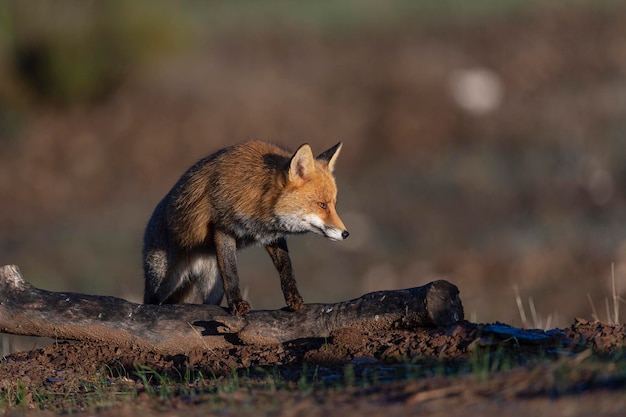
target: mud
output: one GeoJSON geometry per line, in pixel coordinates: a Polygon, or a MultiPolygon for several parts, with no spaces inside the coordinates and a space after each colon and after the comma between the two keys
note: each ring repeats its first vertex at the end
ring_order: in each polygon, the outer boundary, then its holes
{"type": "MultiPolygon", "coordinates": [[[[499,323],[484,325],[466,322],[450,328],[373,333],[356,329],[342,329],[323,339],[307,339],[292,341],[276,347],[240,346],[230,349],[215,349],[171,356],[86,342],[59,341],[45,348],[11,354],[1,359],[0,374],[5,408],[59,412],[89,411],[116,414],[153,412],[192,415],[196,413],[283,415],[321,415],[330,410],[343,410],[352,415],[368,415],[382,412],[388,407],[391,415],[420,409],[431,415],[442,415],[447,410],[462,410],[464,404],[486,413],[498,404],[517,414],[549,399],[550,404],[576,402],[585,396],[587,404],[602,403],[607,416],[614,412],[605,406],[606,397],[616,407],[624,404],[626,380],[626,362],[624,358],[625,326],[578,320],[568,328],[548,331],[518,329],[499,323]]],[[[574,407],[575,415],[584,415],[585,407],[574,407]]],[[[552,406],[544,406],[545,413],[554,412],[552,406]]]]}

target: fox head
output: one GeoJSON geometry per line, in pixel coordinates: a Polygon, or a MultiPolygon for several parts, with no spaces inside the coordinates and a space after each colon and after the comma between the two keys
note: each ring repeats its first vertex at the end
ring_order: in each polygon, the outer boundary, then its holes
{"type": "Polygon", "coordinates": [[[315,158],[309,145],[305,144],[301,145],[290,159],[284,192],[279,198],[275,207],[275,213],[285,227],[291,232],[298,233],[311,231],[322,235],[331,240],[342,240],[348,237],[349,233],[336,212],[337,190],[333,174],[334,166],[342,146],[341,141],[315,158]]]}

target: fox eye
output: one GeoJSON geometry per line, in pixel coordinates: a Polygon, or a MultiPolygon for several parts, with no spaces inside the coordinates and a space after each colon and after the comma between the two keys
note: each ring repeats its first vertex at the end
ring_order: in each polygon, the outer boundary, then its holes
{"type": "Polygon", "coordinates": [[[327,203],[323,202],[319,202],[318,205],[322,210],[327,210],[328,208],[328,207],[327,203]]]}

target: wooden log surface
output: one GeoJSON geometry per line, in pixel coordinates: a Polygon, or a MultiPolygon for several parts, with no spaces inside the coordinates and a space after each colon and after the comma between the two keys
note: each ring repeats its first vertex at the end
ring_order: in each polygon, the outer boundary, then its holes
{"type": "Polygon", "coordinates": [[[36,288],[24,280],[17,265],[0,266],[0,331],[5,333],[73,340],[88,340],[173,354],[189,352],[194,349],[207,349],[232,346],[236,344],[276,344],[301,338],[316,337],[327,337],[333,330],[353,326],[371,330],[387,330],[397,328],[412,329],[418,327],[447,327],[463,320],[464,314],[457,287],[444,280],[435,281],[423,286],[407,289],[371,292],[353,300],[327,304],[305,304],[301,310],[293,312],[286,309],[274,310],[255,310],[243,316],[232,316],[226,308],[214,305],[179,304],[175,305],[148,305],[132,303],[121,298],[65,292],[52,292],[36,288]]]}

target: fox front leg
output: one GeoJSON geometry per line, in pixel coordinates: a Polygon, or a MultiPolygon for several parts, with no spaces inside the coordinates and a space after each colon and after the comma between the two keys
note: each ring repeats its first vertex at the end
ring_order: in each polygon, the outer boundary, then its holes
{"type": "Polygon", "coordinates": [[[218,268],[222,277],[227,301],[232,313],[238,315],[245,314],[251,310],[249,303],[242,299],[239,286],[239,280],[236,261],[236,242],[235,238],[219,230],[215,230],[215,239],[216,255],[218,264],[218,268]]]}
{"type": "Polygon", "coordinates": [[[274,242],[266,246],[266,248],[280,276],[281,286],[287,306],[294,311],[301,310],[304,301],[298,291],[293,268],[291,263],[285,238],[279,238],[274,242]]]}

